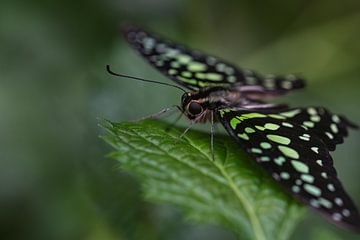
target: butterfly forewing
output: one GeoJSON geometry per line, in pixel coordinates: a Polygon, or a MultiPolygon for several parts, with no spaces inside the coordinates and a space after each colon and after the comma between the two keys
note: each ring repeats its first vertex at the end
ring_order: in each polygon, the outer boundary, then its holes
{"type": "Polygon", "coordinates": [[[152,65],[168,77],[191,90],[197,90],[209,87],[220,86],[231,86],[235,84],[240,85],[251,85],[261,87],[264,94],[281,94],[291,90],[302,88],[304,87],[304,81],[293,75],[279,76],[271,75],[263,76],[251,70],[243,70],[217,57],[205,54],[199,51],[191,50],[179,44],[166,40],[139,28],[132,27],[128,27],[123,31],[128,42],[152,65]]]}
{"type": "Polygon", "coordinates": [[[229,133],[249,155],[259,163],[274,179],[282,184],[286,189],[300,200],[324,214],[330,219],[338,224],[342,224],[354,228],[360,227],[360,219],[359,214],[355,206],[344,190],[337,177],[337,173],[333,166],[333,162],[326,145],[318,135],[281,114],[267,111],[248,111],[240,110],[224,109],[218,111],[218,117],[229,133]]]}

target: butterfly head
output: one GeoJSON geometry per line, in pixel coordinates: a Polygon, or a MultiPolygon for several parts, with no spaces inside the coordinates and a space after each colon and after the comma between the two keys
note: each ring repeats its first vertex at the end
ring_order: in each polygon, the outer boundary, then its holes
{"type": "Polygon", "coordinates": [[[195,99],[193,94],[191,93],[184,93],[182,97],[182,110],[185,115],[191,120],[193,120],[196,122],[201,121],[208,110],[204,105],[205,105],[204,101],[201,100],[203,99],[195,99]]]}

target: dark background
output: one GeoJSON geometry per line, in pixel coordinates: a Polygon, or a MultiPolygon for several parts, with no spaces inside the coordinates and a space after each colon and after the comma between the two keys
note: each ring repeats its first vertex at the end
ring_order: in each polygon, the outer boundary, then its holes
{"type": "MultiPolygon", "coordinates": [[[[119,170],[115,161],[103,157],[112,149],[98,137],[103,132],[97,125],[102,118],[118,121],[132,120],[156,112],[162,108],[179,103],[181,95],[177,90],[139,83],[129,80],[112,78],[105,71],[105,64],[111,64],[116,71],[162,81],[168,81],[148,65],[129,48],[119,34],[120,23],[124,21],[140,24],[171,38],[230,60],[241,66],[265,73],[300,73],[308,79],[308,89],[282,99],[295,105],[322,105],[347,116],[355,122],[360,123],[359,97],[360,53],[360,2],[356,0],[333,1],[329,0],[256,1],[252,0],[232,1],[107,0],[53,1],[37,0],[19,1],[1,0],[0,5],[0,202],[1,239],[211,239],[236,239],[231,233],[221,228],[212,226],[194,226],[184,222],[180,213],[171,207],[150,204],[143,201],[138,183],[128,174],[119,170]]],[[[333,155],[341,180],[356,204],[360,207],[360,165],[359,132],[353,132],[344,145],[340,146],[333,155]]],[[[330,225],[324,219],[309,211],[293,235],[292,239],[360,239],[358,236],[330,225]]]]}

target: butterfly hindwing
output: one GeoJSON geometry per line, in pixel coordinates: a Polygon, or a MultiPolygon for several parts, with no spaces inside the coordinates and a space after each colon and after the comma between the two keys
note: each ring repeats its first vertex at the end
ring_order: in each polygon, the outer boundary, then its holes
{"type": "Polygon", "coordinates": [[[304,81],[293,75],[279,76],[271,75],[263,76],[251,70],[243,70],[230,63],[223,60],[217,57],[205,54],[199,51],[192,50],[181,45],[159,37],[142,29],[132,27],[128,27],[124,29],[124,34],[127,40],[149,63],[171,79],[191,90],[197,90],[209,87],[220,86],[228,86],[236,84],[241,86],[245,85],[258,86],[266,94],[271,94],[276,95],[284,93],[288,91],[304,87],[304,81]]]}
{"type": "Polygon", "coordinates": [[[319,211],[331,220],[339,224],[354,228],[360,228],[360,219],[358,211],[338,180],[336,171],[333,166],[333,161],[329,153],[327,146],[319,136],[305,128],[302,125],[285,118],[280,114],[271,112],[227,109],[218,110],[218,118],[229,133],[249,155],[254,159],[277,181],[283,185],[286,189],[300,200],[315,209],[319,211]]]}
{"type": "Polygon", "coordinates": [[[326,145],[329,150],[334,151],[337,144],[343,143],[344,139],[348,134],[348,128],[357,128],[357,126],[352,123],[342,116],[337,115],[332,113],[328,110],[322,107],[309,107],[307,108],[295,108],[279,112],[277,113],[282,116],[288,121],[295,123],[302,126],[318,136],[326,145]]]}

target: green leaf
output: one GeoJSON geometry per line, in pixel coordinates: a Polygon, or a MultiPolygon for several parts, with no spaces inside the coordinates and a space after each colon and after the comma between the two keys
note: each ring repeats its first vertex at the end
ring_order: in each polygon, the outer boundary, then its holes
{"type": "Polygon", "coordinates": [[[288,239],[303,211],[303,206],[287,194],[252,160],[245,155],[237,144],[228,136],[215,136],[215,161],[211,161],[210,148],[210,134],[191,130],[182,139],[178,138],[184,129],[173,129],[169,132],[164,131],[168,124],[150,120],[137,123],[110,123],[103,125],[111,134],[102,137],[116,149],[110,156],[120,161],[122,168],[132,173],[141,181],[145,197],[152,202],[161,203],[170,203],[181,209],[186,217],[194,222],[203,223],[211,223],[223,226],[233,231],[242,239],[288,239]]]}

